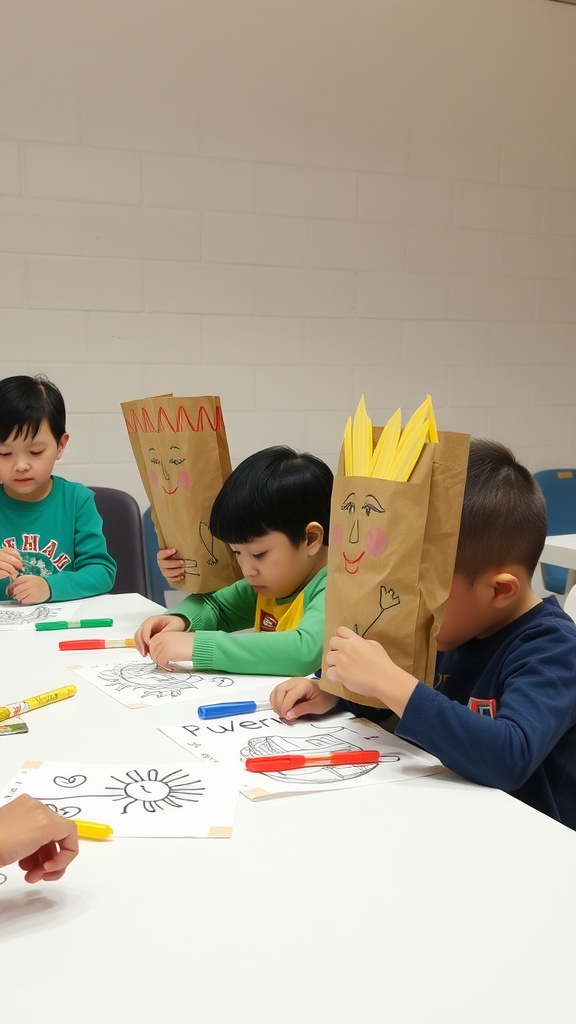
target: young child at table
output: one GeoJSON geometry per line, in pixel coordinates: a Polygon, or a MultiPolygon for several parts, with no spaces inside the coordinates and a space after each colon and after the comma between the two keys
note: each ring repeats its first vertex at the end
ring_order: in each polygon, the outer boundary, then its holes
{"type": "MultiPolygon", "coordinates": [[[[343,626],[332,637],[326,660],[328,680],[341,683],[354,692],[381,699],[399,718],[395,733],[437,756],[447,767],[475,782],[503,790],[576,830],[576,623],[563,611],[554,595],[541,601],[530,584],[547,535],[545,498],[531,475],[504,446],[491,441],[473,440],[471,445],[454,576],[437,640],[436,680],[434,690],[394,664],[380,644],[362,638],[343,626]]],[[[341,703],[310,680],[293,680],[275,687],[270,701],[279,715],[293,721],[303,714],[327,712],[341,703]]],[[[374,721],[387,712],[343,701],[342,706],[374,721]]]]}
{"type": "MultiPolygon", "coordinates": [[[[229,476],[214,501],[209,524],[212,535],[231,545],[244,578],[211,594],[189,596],[166,614],[147,618],[134,635],[139,652],[169,670],[173,661],[192,661],[196,669],[270,675],[305,674],[317,670],[322,660],[328,533],[333,474],[325,463],[313,455],[278,446],[265,449],[245,459],[229,476]],[[231,634],[249,628],[254,631],[231,634]]],[[[158,562],[167,580],[182,572],[183,562],[174,555],[173,549],[159,551],[158,562]]]]}
{"type": "Polygon", "coordinates": [[[0,599],[11,598],[23,605],[85,598],[110,591],[115,581],[116,564],[108,553],[102,530],[102,520],[96,508],[93,492],[83,485],[52,475],[54,465],[60,458],[67,444],[65,403],[59,389],[42,375],[9,377],[0,381],[0,550],[0,599]]]}
{"type": "Polygon", "coordinates": [[[0,808],[0,869],[16,861],[25,873],[25,880],[30,883],[41,881],[54,881],[60,879],[68,866],[78,853],[78,836],[75,822],[56,813],[37,800],[25,793],[0,808]]]}

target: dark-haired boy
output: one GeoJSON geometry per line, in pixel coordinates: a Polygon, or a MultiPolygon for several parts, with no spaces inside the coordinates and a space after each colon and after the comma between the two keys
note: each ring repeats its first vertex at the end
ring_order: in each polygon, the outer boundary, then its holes
{"type": "MultiPolygon", "coordinates": [[[[576,830],[576,624],[561,608],[555,596],[540,600],[530,585],[547,534],[545,501],[535,479],[502,444],[476,439],[471,444],[454,578],[439,633],[435,688],[428,687],[394,664],[379,643],[363,639],[343,626],[336,631],[327,654],[328,678],[359,694],[380,699],[400,718],[395,733],[436,755],[449,768],[475,782],[503,790],[576,830]]],[[[307,713],[322,713],[335,707],[339,700],[306,679],[279,685],[270,698],[275,710],[289,720],[307,713]]],[[[386,712],[347,703],[346,707],[376,720],[386,712]]]]}
{"type": "Polygon", "coordinates": [[[67,444],[65,403],[59,389],[43,376],[30,377],[22,375],[2,379],[0,385],[0,599],[7,597],[26,605],[85,598],[110,591],[115,581],[116,564],[108,553],[102,530],[102,520],[96,508],[93,492],[82,484],[51,476],[55,463],[61,456],[67,444]]]}
{"type": "MultiPolygon", "coordinates": [[[[209,595],[191,595],[167,614],[147,618],[134,635],[140,654],[148,654],[163,668],[170,669],[173,662],[193,659],[195,669],[220,670],[249,674],[287,675],[312,673],[320,666],[322,658],[328,534],[333,474],[326,464],[313,455],[278,446],[259,451],[242,462],[229,476],[215,499],[209,524],[212,535],[231,545],[244,579],[209,595]],[[253,628],[254,632],[234,632],[253,628]]],[[[180,572],[184,563],[169,549],[159,552],[158,560],[163,572],[180,572]]]]}

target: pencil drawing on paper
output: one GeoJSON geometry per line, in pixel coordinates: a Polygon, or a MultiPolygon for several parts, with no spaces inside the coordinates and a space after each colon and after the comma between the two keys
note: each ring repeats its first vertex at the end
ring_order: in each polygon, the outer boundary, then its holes
{"type": "MultiPolygon", "coordinates": [[[[126,778],[120,778],[114,775],[110,775],[110,782],[117,785],[104,785],[104,793],[78,793],[76,797],[77,806],[59,802],[70,800],[68,796],[39,797],[47,806],[65,817],[75,817],[81,814],[85,800],[107,798],[114,802],[125,801],[121,810],[121,814],[126,814],[129,808],[136,804],[137,809],[152,813],[170,808],[181,808],[188,802],[196,803],[204,796],[205,789],[199,778],[194,778],[180,768],[161,776],[158,769],[152,768],[142,771],[135,769],[126,771],[126,778]]],[[[53,780],[55,786],[68,790],[73,789],[78,790],[88,782],[87,776],[79,774],[68,777],[56,776],[53,780]]]]}
{"type": "Polygon", "coordinates": [[[97,677],[104,681],[105,688],[110,688],[119,693],[128,691],[141,698],[179,697],[185,690],[198,690],[199,686],[207,681],[213,682],[216,686],[225,688],[234,684],[234,680],[225,676],[206,677],[184,671],[165,671],[153,663],[131,663],[120,663],[104,668],[97,673],[97,677]]]}
{"type": "MultiPolygon", "coordinates": [[[[242,758],[290,754],[317,755],[345,751],[359,751],[365,748],[338,736],[343,728],[339,727],[329,732],[325,732],[304,736],[256,736],[249,739],[248,744],[240,751],[242,758]]],[[[297,782],[314,785],[324,785],[358,778],[374,770],[379,765],[372,764],[317,766],[297,769],[297,782]]],[[[290,771],[262,772],[273,780],[292,784],[295,780],[294,772],[290,771]]],[[[399,762],[401,758],[400,754],[382,753],[380,762],[399,762]]]]}
{"type": "Polygon", "coordinates": [[[4,884],[7,880],[7,876],[2,873],[0,873],[0,885],[4,884]]]}
{"type": "Polygon", "coordinates": [[[0,610],[0,626],[10,626],[31,624],[52,619],[56,619],[61,610],[60,608],[54,606],[42,605],[33,606],[28,608],[16,605],[0,610]]]}

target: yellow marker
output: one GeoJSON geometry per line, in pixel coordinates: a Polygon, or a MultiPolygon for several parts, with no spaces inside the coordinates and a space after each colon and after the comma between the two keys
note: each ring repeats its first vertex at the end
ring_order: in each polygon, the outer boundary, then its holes
{"type": "Polygon", "coordinates": [[[20,715],[24,713],[67,698],[73,696],[77,691],[75,685],[71,684],[39,695],[27,698],[20,702],[9,704],[0,708],[0,722],[20,715]]]}
{"type": "Polygon", "coordinates": [[[95,840],[107,840],[113,833],[113,828],[109,825],[81,820],[74,818],[78,833],[79,838],[95,840]]]}

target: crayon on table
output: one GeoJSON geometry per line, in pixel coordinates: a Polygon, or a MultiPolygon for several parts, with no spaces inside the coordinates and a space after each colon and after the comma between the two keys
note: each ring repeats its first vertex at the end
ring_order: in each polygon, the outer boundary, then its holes
{"type": "Polygon", "coordinates": [[[10,704],[0,707],[0,722],[20,715],[58,701],[63,700],[76,694],[77,690],[75,685],[71,684],[70,685],[35,696],[27,698],[22,701],[10,704]]]}
{"type": "Polygon", "coordinates": [[[113,828],[106,824],[91,822],[73,818],[76,824],[79,838],[98,840],[107,840],[113,833],[113,828]]]}
{"type": "Polygon", "coordinates": [[[36,631],[45,631],[76,628],[92,628],[109,627],[113,625],[113,618],[100,618],[98,619],[83,619],[75,621],[69,621],[61,620],[55,621],[39,622],[35,624],[36,631]]]}
{"type": "Polygon", "coordinates": [[[59,650],[64,651],[91,650],[114,648],[135,648],[136,644],[133,638],[128,638],[124,639],[112,640],[94,639],[59,641],[59,650]]]}
{"type": "Polygon", "coordinates": [[[245,764],[246,770],[255,772],[283,771],[306,767],[376,764],[380,761],[381,757],[386,758],[377,750],[356,750],[354,751],[337,751],[330,754],[312,755],[296,754],[263,756],[247,758],[245,764]]]}
{"type": "Polygon", "coordinates": [[[232,715],[247,714],[271,709],[271,704],[267,701],[258,702],[250,701],[223,703],[199,706],[197,710],[199,718],[204,720],[217,718],[232,715]]]}

